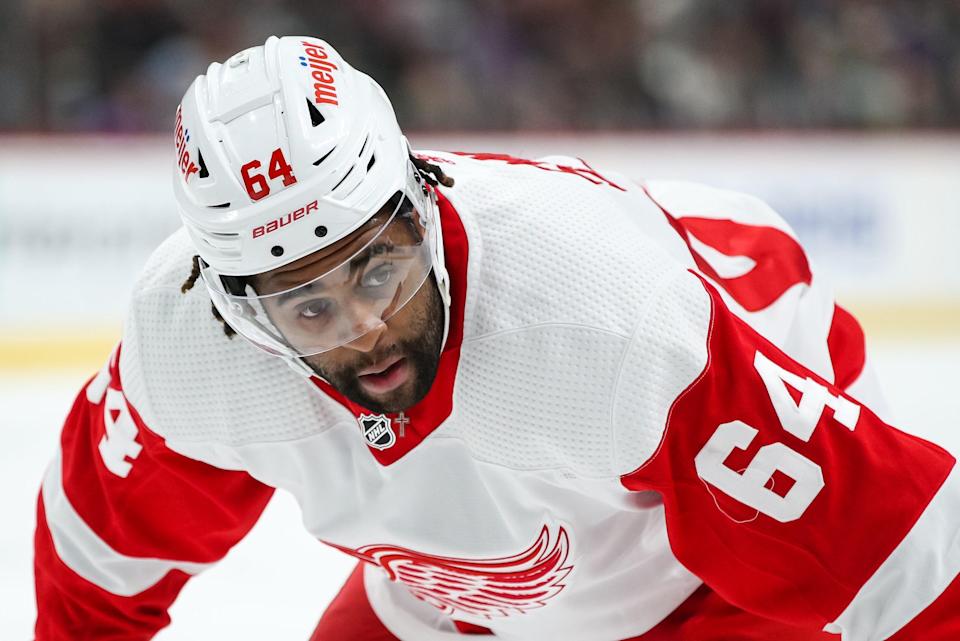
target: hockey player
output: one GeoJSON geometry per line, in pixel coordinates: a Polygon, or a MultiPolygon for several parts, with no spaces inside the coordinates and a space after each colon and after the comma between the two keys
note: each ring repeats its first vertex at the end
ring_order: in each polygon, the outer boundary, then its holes
{"type": "Polygon", "coordinates": [[[313,640],[453,639],[467,633],[505,639],[688,641],[750,640],[941,641],[960,638],[960,487],[952,455],[887,424],[857,321],[836,304],[783,220],[755,198],[691,184],[653,181],[642,185],[569,157],[528,160],[493,154],[411,152],[382,89],[316,37],[272,39],[211,67],[189,87],[176,116],[174,186],[184,224],[152,256],[135,289],[120,346],[76,400],[43,483],[36,536],[37,640],[146,640],[168,623],[167,609],[188,578],[220,559],[253,525],[276,487],[296,496],[312,536],[358,559],[357,568],[318,624],[313,640]]]}

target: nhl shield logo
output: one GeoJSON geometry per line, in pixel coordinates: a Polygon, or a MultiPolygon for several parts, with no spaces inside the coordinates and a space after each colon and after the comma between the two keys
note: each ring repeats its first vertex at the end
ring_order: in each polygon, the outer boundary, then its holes
{"type": "Polygon", "coordinates": [[[396,442],[396,436],[392,428],[391,419],[383,414],[371,415],[363,414],[359,417],[358,421],[368,445],[379,450],[385,450],[393,446],[396,442]]]}

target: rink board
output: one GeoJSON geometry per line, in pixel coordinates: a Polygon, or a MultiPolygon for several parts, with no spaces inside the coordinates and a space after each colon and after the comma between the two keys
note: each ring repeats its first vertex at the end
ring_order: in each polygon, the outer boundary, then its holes
{"type": "MultiPolygon", "coordinates": [[[[810,253],[814,265],[834,282],[839,300],[859,313],[870,335],[939,337],[960,334],[960,253],[954,247],[960,231],[960,140],[956,134],[882,135],[813,133],[793,134],[733,134],[715,135],[632,133],[505,135],[477,134],[412,135],[414,145],[423,148],[500,152],[528,158],[560,154],[582,157],[598,169],[613,168],[635,179],[662,178],[692,180],[750,192],[766,200],[789,221],[810,253]]],[[[157,244],[179,224],[170,184],[173,143],[165,137],[29,137],[0,137],[0,334],[0,368],[13,369],[84,365],[99,361],[119,332],[123,311],[137,271],[157,244]]]]}

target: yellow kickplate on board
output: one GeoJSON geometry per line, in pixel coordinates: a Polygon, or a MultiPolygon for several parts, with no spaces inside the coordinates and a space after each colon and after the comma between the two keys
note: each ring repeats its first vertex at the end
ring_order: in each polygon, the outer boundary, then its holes
{"type": "Polygon", "coordinates": [[[901,304],[852,301],[848,303],[840,301],[841,305],[851,312],[861,323],[869,343],[870,339],[923,342],[927,343],[942,340],[960,340],[960,301],[937,301],[926,303],[901,304]]]}
{"type": "Polygon", "coordinates": [[[73,370],[80,369],[92,372],[99,370],[120,338],[120,328],[113,331],[105,330],[92,330],[79,333],[75,330],[61,334],[53,331],[29,332],[23,330],[11,331],[0,329],[0,371],[33,371],[73,370]]]}

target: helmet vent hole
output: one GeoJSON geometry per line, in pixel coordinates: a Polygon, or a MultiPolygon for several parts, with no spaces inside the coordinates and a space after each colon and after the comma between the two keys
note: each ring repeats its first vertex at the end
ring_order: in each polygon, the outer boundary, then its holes
{"type": "Polygon", "coordinates": [[[313,162],[312,164],[315,166],[319,166],[325,159],[331,155],[336,148],[335,147],[329,151],[320,158],[313,162]]]}
{"type": "Polygon", "coordinates": [[[209,172],[205,164],[202,153],[198,148],[198,156],[199,170],[198,177],[202,179],[209,177],[209,172]]]}
{"type": "Polygon", "coordinates": [[[375,155],[371,155],[371,157],[368,163],[366,168],[368,172],[374,165],[376,160],[375,155]]]}
{"type": "Polygon", "coordinates": [[[209,206],[209,208],[213,208],[224,209],[230,207],[231,203],[229,202],[225,202],[227,203],[223,203],[209,206]]]}
{"type": "Polygon", "coordinates": [[[369,133],[368,135],[364,141],[360,151],[358,154],[358,158],[362,156],[366,148],[367,144],[369,140],[369,133]]]}
{"type": "Polygon", "coordinates": [[[326,120],[310,99],[306,97],[306,102],[308,107],[308,111],[310,115],[312,126],[316,127],[321,124],[326,120]]]}
{"type": "Polygon", "coordinates": [[[331,192],[335,191],[347,178],[353,170],[354,166],[351,166],[349,170],[346,173],[331,190],[331,192]]]}
{"type": "Polygon", "coordinates": [[[273,246],[271,249],[271,254],[276,257],[279,257],[283,255],[284,251],[284,249],[280,246],[273,246]]]}

